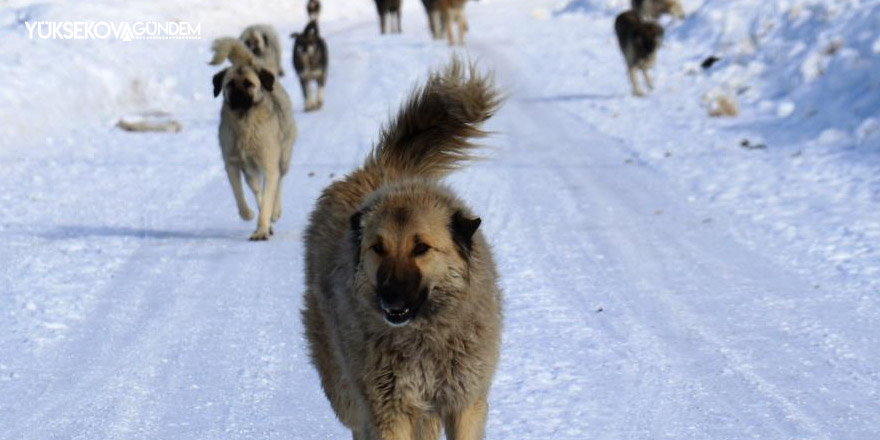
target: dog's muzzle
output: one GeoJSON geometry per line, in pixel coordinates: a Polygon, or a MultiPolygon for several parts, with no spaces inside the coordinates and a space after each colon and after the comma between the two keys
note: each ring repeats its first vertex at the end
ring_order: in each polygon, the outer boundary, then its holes
{"type": "Polygon", "coordinates": [[[393,326],[404,326],[417,316],[428,295],[428,288],[419,289],[415,295],[400,289],[400,286],[391,285],[387,285],[378,289],[379,306],[384,315],[385,322],[393,326]]]}
{"type": "Polygon", "coordinates": [[[233,110],[246,110],[253,106],[253,99],[247,92],[237,89],[233,88],[228,91],[227,96],[228,101],[230,106],[233,110]]]}

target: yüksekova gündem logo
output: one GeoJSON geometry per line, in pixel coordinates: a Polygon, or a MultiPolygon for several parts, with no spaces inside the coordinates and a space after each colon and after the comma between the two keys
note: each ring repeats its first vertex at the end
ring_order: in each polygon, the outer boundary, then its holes
{"type": "Polygon", "coordinates": [[[141,40],[175,40],[200,39],[200,23],[194,25],[187,22],[170,22],[148,21],[129,22],[87,21],[38,21],[25,23],[28,30],[30,39],[77,40],[108,40],[112,39],[124,41],[141,40]]]}

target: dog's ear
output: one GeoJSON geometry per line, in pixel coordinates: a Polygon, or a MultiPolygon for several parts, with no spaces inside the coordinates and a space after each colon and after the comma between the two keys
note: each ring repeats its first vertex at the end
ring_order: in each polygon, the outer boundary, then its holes
{"type": "Polygon", "coordinates": [[[361,222],[363,215],[363,211],[356,211],[350,218],[350,225],[352,245],[354,252],[354,258],[355,266],[359,265],[360,255],[360,248],[362,237],[363,227],[361,222]]]}
{"type": "Polygon", "coordinates": [[[453,240],[463,258],[468,259],[472,249],[474,235],[481,223],[481,219],[479,217],[471,219],[466,217],[461,211],[456,211],[451,218],[450,228],[453,240]]]}
{"type": "Polygon", "coordinates": [[[213,83],[214,89],[213,93],[215,97],[219,96],[222,89],[222,83],[228,68],[222,70],[213,76],[213,83]]]}
{"type": "Polygon", "coordinates": [[[270,92],[272,92],[274,88],[275,79],[275,75],[267,69],[263,68],[258,71],[259,78],[263,88],[270,92]]]}

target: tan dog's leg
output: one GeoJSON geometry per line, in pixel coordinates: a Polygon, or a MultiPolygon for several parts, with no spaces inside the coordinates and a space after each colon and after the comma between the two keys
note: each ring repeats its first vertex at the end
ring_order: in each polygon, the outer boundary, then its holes
{"type": "Polygon", "coordinates": [[[633,95],[638,96],[645,96],[639,85],[637,80],[636,71],[636,67],[628,67],[628,74],[633,90],[633,95]]]}
{"type": "Polygon", "coordinates": [[[320,84],[318,85],[317,98],[317,108],[321,108],[323,106],[324,98],[324,86],[320,84]]]}
{"type": "Polygon", "coordinates": [[[282,211],[282,201],[281,203],[282,195],[282,182],[283,178],[279,176],[277,187],[275,199],[272,213],[271,222],[276,222],[280,219],[282,211]]]}
{"type": "Polygon", "coordinates": [[[424,414],[421,418],[418,425],[417,440],[438,440],[440,437],[442,425],[439,417],[432,415],[428,415],[424,414]]]}
{"type": "Polygon", "coordinates": [[[445,423],[447,440],[481,440],[484,438],[485,424],[487,414],[488,406],[484,399],[481,399],[472,405],[459,413],[447,416],[445,423]]]}
{"type": "Polygon", "coordinates": [[[444,28],[447,38],[448,42],[450,46],[454,45],[454,38],[452,29],[454,16],[450,9],[446,9],[444,12],[445,21],[444,19],[444,28]]]}
{"type": "Polygon", "coordinates": [[[385,421],[379,424],[376,429],[377,433],[377,440],[413,440],[415,433],[415,427],[412,420],[408,416],[401,415],[385,421]]]}
{"type": "Polygon", "coordinates": [[[262,197],[260,202],[258,222],[256,231],[251,235],[250,240],[254,241],[261,240],[267,240],[271,234],[271,216],[274,209],[273,207],[280,181],[280,173],[278,167],[279,157],[268,158],[264,163],[265,174],[262,191],[262,197]]]}
{"type": "Polygon", "coordinates": [[[249,174],[245,173],[245,178],[249,187],[253,193],[257,204],[259,209],[262,202],[262,192],[260,186],[259,176],[255,174],[249,174]]]}
{"type": "Polygon", "coordinates": [[[380,26],[381,34],[386,34],[386,16],[384,13],[380,13],[380,26]]]}
{"type": "Polygon", "coordinates": [[[647,69],[642,69],[642,72],[648,89],[653,90],[654,88],[653,84],[648,71],[647,69]]]}
{"type": "Polygon", "coordinates": [[[227,164],[226,169],[227,175],[232,188],[237,205],[240,217],[244,220],[251,220],[253,217],[253,211],[250,209],[244,196],[241,180],[242,171],[238,166],[227,164]]]}
{"type": "Polygon", "coordinates": [[[468,30],[468,26],[466,18],[463,9],[460,9],[457,14],[458,23],[459,41],[459,45],[464,45],[465,38],[465,34],[468,30]]]}

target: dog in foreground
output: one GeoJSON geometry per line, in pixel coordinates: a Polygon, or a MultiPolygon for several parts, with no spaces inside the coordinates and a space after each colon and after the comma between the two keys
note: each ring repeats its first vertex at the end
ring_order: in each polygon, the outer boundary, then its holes
{"type": "Polygon", "coordinates": [[[241,179],[243,174],[256,199],[259,209],[257,228],[249,240],[267,240],[272,233],[271,222],[277,221],[281,214],[281,195],[282,179],[288,170],[297,129],[293,118],[290,98],[271,69],[265,66],[240,40],[232,38],[221,38],[214,41],[213,48],[215,54],[211,64],[216,65],[227,59],[233,64],[213,76],[214,96],[224,95],[219,130],[219,140],[227,174],[242,219],[249,220],[254,216],[244,196],[241,179]]]}
{"type": "Polygon", "coordinates": [[[618,15],[615,21],[615,32],[627,66],[629,79],[635,96],[643,96],[644,93],[639,85],[637,77],[637,71],[641,71],[649,89],[654,89],[648,71],[655,63],[657,51],[662,43],[664,30],[661,26],[653,22],[642,19],[638,12],[631,10],[618,15]]]}
{"type": "Polygon", "coordinates": [[[294,38],[293,64],[300,80],[306,111],[316,110],[322,107],[329,57],[326,43],[319,33],[317,21],[311,20],[301,33],[292,33],[290,38],[294,38]],[[317,97],[313,98],[310,84],[313,80],[317,85],[317,97]]]}
{"type": "Polygon", "coordinates": [[[469,158],[473,145],[469,139],[485,135],[478,126],[491,116],[501,102],[490,80],[455,59],[448,67],[429,76],[428,83],[411,95],[393,122],[384,129],[378,144],[362,166],[324,190],[312,214],[306,236],[306,287],[303,317],[312,360],[320,375],[323,388],[340,421],[352,431],[354,440],[438,439],[444,426],[448,439],[482,440],[487,414],[487,397],[499,355],[502,315],[496,271],[488,245],[478,229],[481,221],[440,179],[469,158]]]}

